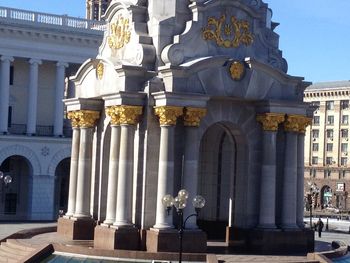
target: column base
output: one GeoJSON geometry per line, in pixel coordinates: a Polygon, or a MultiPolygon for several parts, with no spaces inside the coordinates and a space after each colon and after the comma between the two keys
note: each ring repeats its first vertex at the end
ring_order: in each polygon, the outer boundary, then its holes
{"type": "Polygon", "coordinates": [[[258,227],[260,229],[268,229],[272,230],[273,229],[277,229],[276,225],[274,224],[259,224],[258,227]]]}
{"type": "MultiPolygon", "coordinates": [[[[179,252],[179,235],[178,231],[173,229],[166,230],[151,229],[147,231],[146,242],[146,247],[148,252],[155,252],[153,253],[162,252],[179,252]]],[[[202,253],[206,251],[207,243],[207,238],[205,233],[201,230],[184,230],[183,237],[183,252],[188,253],[202,253]]]]}
{"type": "Polygon", "coordinates": [[[86,219],[66,218],[62,217],[58,219],[57,229],[57,233],[62,236],[66,237],[72,240],[93,240],[94,238],[94,228],[96,224],[94,219],[86,219]]]}
{"type": "Polygon", "coordinates": [[[140,241],[139,240],[139,232],[137,228],[133,227],[117,228],[97,225],[95,228],[94,235],[94,248],[103,249],[108,249],[112,250],[116,249],[129,250],[138,250],[140,241]]]}
{"type": "Polygon", "coordinates": [[[279,229],[246,229],[231,227],[227,227],[226,232],[226,242],[233,251],[263,254],[280,254],[303,253],[314,252],[314,232],[306,229],[295,231],[286,231],[279,229]]]}

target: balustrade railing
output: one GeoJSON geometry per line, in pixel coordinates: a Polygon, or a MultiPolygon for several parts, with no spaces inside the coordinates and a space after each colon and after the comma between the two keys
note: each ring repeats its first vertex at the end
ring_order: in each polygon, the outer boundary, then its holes
{"type": "Polygon", "coordinates": [[[103,31],[106,29],[106,24],[104,21],[100,21],[90,20],[62,15],[58,15],[43,13],[24,10],[10,8],[4,7],[0,7],[0,18],[12,19],[22,21],[29,21],[37,23],[44,24],[62,26],[79,29],[90,29],[94,30],[103,31]]]}
{"type": "MultiPolygon", "coordinates": [[[[9,134],[12,135],[26,135],[26,124],[11,124],[11,125],[8,129],[9,134]]],[[[43,136],[47,137],[53,136],[53,126],[36,125],[36,136],[43,136]]],[[[72,128],[70,127],[63,127],[63,136],[66,137],[72,137],[72,128]]]]}

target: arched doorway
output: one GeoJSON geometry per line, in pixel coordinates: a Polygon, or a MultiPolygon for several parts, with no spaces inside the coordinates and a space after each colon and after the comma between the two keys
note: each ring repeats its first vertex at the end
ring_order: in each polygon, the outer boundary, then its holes
{"type": "Polygon", "coordinates": [[[2,162],[0,169],[5,175],[10,175],[12,178],[12,183],[5,185],[2,181],[0,188],[0,201],[0,220],[24,220],[28,219],[28,204],[29,200],[28,196],[29,190],[29,178],[32,173],[32,168],[29,161],[25,158],[21,156],[15,155],[10,157],[9,157],[2,162]]]}
{"type": "Polygon", "coordinates": [[[57,166],[55,172],[55,194],[54,213],[54,219],[58,216],[60,209],[64,214],[67,210],[68,202],[69,184],[70,164],[70,158],[64,158],[57,166]]]}
{"type": "Polygon", "coordinates": [[[235,181],[236,161],[237,149],[235,140],[227,126],[223,123],[217,123],[208,128],[202,138],[200,148],[199,193],[206,198],[206,207],[201,212],[198,224],[207,234],[209,239],[225,239],[226,231],[226,227],[233,224],[234,218],[232,218],[234,208],[235,181]]]}

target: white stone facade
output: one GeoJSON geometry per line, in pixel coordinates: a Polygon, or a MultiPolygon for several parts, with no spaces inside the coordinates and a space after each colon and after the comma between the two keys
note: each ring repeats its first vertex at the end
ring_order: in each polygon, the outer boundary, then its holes
{"type": "Polygon", "coordinates": [[[64,203],[64,195],[68,194],[64,181],[68,180],[71,149],[71,129],[69,123],[64,120],[64,106],[61,100],[72,95],[67,76],[74,74],[82,62],[96,53],[103,37],[104,23],[65,16],[60,16],[15,9],[0,7],[0,103],[1,107],[0,122],[0,170],[12,176],[13,182],[7,186],[0,180],[1,188],[0,220],[53,220],[57,218],[59,208],[63,209],[59,203],[64,203]]]}

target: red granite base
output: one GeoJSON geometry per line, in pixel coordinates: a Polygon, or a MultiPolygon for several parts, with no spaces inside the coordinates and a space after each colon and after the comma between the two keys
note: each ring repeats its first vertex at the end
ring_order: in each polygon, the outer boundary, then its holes
{"type": "Polygon", "coordinates": [[[57,232],[60,235],[68,238],[72,240],[93,240],[94,238],[94,228],[96,224],[94,219],[86,219],[64,218],[62,217],[58,219],[57,232]]]}
{"type": "Polygon", "coordinates": [[[138,250],[140,242],[139,237],[138,228],[116,228],[104,226],[95,226],[94,243],[94,248],[103,249],[111,249],[134,250],[138,250]]]}
{"type": "MultiPolygon", "coordinates": [[[[147,252],[179,252],[179,235],[177,230],[162,230],[152,229],[147,231],[146,242],[147,252]]],[[[206,235],[203,231],[199,230],[186,230],[183,234],[183,252],[190,253],[202,253],[206,251],[207,243],[206,245],[207,240],[206,235]]]]}

